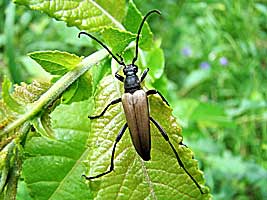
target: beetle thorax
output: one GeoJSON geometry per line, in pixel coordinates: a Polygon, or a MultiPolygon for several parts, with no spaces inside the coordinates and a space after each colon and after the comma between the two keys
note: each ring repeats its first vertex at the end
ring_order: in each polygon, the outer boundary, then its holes
{"type": "Polygon", "coordinates": [[[139,68],[135,65],[130,64],[123,68],[123,71],[125,76],[124,85],[125,93],[133,93],[137,90],[141,89],[140,82],[140,81],[137,75],[138,69],[139,68]]]}

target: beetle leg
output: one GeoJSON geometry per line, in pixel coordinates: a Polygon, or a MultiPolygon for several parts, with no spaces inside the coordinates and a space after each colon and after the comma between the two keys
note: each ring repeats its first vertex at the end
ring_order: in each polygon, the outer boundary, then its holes
{"type": "Polygon", "coordinates": [[[124,82],[124,77],[118,74],[119,69],[115,74],[115,76],[119,81],[124,82]]]}
{"type": "Polygon", "coordinates": [[[186,144],[185,145],[182,141],[178,144],[183,146],[187,148],[188,148],[186,144]]]}
{"type": "Polygon", "coordinates": [[[110,168],[109,170],[105,172],[92,177],[89,177],[83,174],[82,176],[86,178],[86,180],[90,180],[93,179],[98,178],[107,174],[113,171],[114,167],[114,159],[116,146],[118,142],[119,142],[123,135],[125,131],[128,126],[126,122],[124,125],[117,136],[115,142],[113,146],[111,160],[110,168]]]}
{"type": "Polygon", "coordinates": [[[186,173],[191,179],[195,184],[199,190],[200,190],[201,194],[205,194],[204,193],[201,188],[201,187],[193,177],[186,169],[183,163],[178,154],[178,153],[170,141],[168,136],[167,134],[157,121],[156,121],[151,117],[149,117],[150,119],[158,129],[166,141],[168,142],[172,149],[180,166],[186,173]]]}
{"type": "MultiPolygon", "coordinates": [[[[119,72],[121,67],[116,71],[115,76],[119,81],[124,82],[124,77],[118,74],[118,72],[119,72]]],[[[120,58],[120,61],[124,63],[123,59],[121,55],[117,53],[116,55],[120,58]]]]}
{"type": "Polygon", "coordinates": [[[149,90],[146,92],[147,96],[153,94],[158,94],[165,103],[169,106],[170,106],[168,102],[160,92],[154,89],[150,90],[149,90]]]}
{"type": "Polygon", "coordinates": [[[145,78],[149,70],[149,68],[146,68],[143,72],[140,78],[140,82],[142,82],[145,78]]]}
{"type": "Polygon", "coordinates": [[[88,118],[93,119],[99,118],[100,117],[104,115],[104,114],[110,106],[118,103],[121,102],[121,98],[117,98],[119,99],[116,99],[110,102],[101,113],[100,115],[92,116],[88,116],[88,118]]]}

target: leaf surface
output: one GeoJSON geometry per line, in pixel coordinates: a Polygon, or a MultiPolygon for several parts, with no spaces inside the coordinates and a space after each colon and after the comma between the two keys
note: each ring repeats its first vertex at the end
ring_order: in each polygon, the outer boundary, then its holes
{"type": "MultiPolygon", "coordinates": [[[[154,125],[151,124],[152,146],[152,157],[151,161],[145,162],[137,155],[130,139],[129,131],[126,131],[122,139],[117,146],[114,160],[115,166],[114,172],[100,178],[90,181],[90,186],[93,192],[94,199],[194,199],[210,199],[209,194],[202,195],[198,189],[181,167],[180,169],[174,154],[169,145],[164,139],[154,125]]],[[[103,117],[92,121],[91,134],[87,144],[91,149],[88,156],[88,163],[87,175],[94,176],[106,171],[109,169],[112,149],[116,136],[125,122],[125,118],[122,110],[122,106],[119,104],[110,108],[103,117]]],[[[175,123],[175,118],[171,116],[171,110],[157,97],[149,97],[150,102],[151,116],[158,121],[169,135],[179,154],[186,168],[197,181],[199,184],[203,184],[203,178],[202,174],[197,167],[197,161],[192,158],[193,154],[189,148],[178,144],[182,140],[181,133],[181,128],[175,123]]],[[[99,114],[109,102],[117,97],[118,92],[114,84],[114,79],[110,76],[105,78],[101,83],[95,99],[97,108],[92,115],[99,114]]],[[[208,192],[207,187],[203,191],[208,192]]]]}
{"type": "Polygon", "coordinates": [[[22,4],[28,6],[32,9],[41,11],[58,20],[66,22],[68,26],[76,26],[81,30],[85,30],[89,32],[97,32],[108,26],[121,27],[120,23],[124,17],[125,11],[125,0],[100,0],[68,1],[54,0],[50,1],[36,0],[15,0],[15,3],[22,4]]]}
{"type": "Polygon", "coordinates": [[[11,81],[6,78],[5,78],[3,82],[2,87],[3,88],[2,93],[3,101],[8,110],[12,110],[12,111],[17,113],[21,113],[25,110],[22,104],[21,104],[17,101],[14,98],[10,93],[11,85],[11,81]]]}
{"type": "Polygon", "coordinates": [[[136,35],[130,32],[126,31],[122,31],[122,30],[110,27],[106,28],[105,28],[103,32],[103,37],[107,45],[112,48],[112,51],[114,54],[122,52],[127,46],[131,41],[135,40],[136,36],[136,35]]]}
{"type": "Polygon", "coordinates": [[[30,193],[33,199],[44,200],[50,199],[57,200],[91,199],[90,189],[86,185],[84,180],[81,176],[84,170],[83,160],[87,154],[86,142],[90,128],[87,116],[90,105],[89,101],[83,101],[85,102],[74,103],[70,105],[59,105],[51,115],[52,127],[55,134],[55,139],[50,139],[43,137],[34,137],[27,143],[25,151],[28,156],[23,165],[23,172],[22,174],[30,190],[30,193]]]}
{"type": "Polygon", "coordinates": [[[28,55],[43,67],[42,68],[52,75],[62,75],[75,67],[81,62],[82,58],[70,53],[57,51],[40,51],[36,52],[33,52],[28,55]]]}
{"type": "MultiPolygon", "coordinates": [[[[114,51],[114,53],[120,53],[130,42],[134,40],[142,19],[142,14],[136,7],[132,0],[129,3],[128,10],[126,15],[126,8],[124,0],[96,0],[74,1],[66,1],[54,0],[50,1],[32,0],[15,0],[16,3],[25,5],[31,8],[31,9],[41,11],[58,20],[66,22],[68,26],[75,26],[79,29],[91,33],[96,33],[103,36],[104,40],[114,51]]],[[[146,50],[151,49],[152,39],[152,33],[146,21],[141,33],[139,48],[140,47],[146,50]]]]}
{"type": "Polygon", "coordinates": [[[148,52],[147,59],[147,66],[149,66],[151,72],[149,73],[154,79],[158,79],[163,75],[165,63],[163,50],[157,46],[150,51],[148,52]]]}
{"type": "MultiPolygon", "coordinates": [[[[132,32],[133,33],[137,33],[137,32],[142,20],[142,15],[135,5],[132,0],[130,0],[129,3],[127,14],[123,23],[127,30],[132,32]]],[[[147,23],[146,21],[141,32],[141,35],[139,45],[142,48],[146,50],[150,49],[153,42],[152,39],[152,33],[147,23]]]]}

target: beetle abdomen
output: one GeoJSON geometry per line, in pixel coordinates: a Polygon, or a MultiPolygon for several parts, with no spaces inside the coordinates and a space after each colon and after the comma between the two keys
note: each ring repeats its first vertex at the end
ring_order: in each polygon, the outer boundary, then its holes
{"type": "Polygon", "coordinates": [[[143,160],[147,161],[150,160],[151,140],[150,134],[149,113],[148,102],[146,93],[142,90],[138,90],[133,93],[134,94],[128,93],[124,93],[122,96],[122,102],[127,122],[131,136],[132,141],[135,148],[137,152],[143,160]]]}

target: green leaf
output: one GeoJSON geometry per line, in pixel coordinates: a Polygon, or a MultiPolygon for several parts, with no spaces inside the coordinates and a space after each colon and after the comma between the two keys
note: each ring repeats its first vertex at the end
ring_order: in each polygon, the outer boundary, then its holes
{"type": "Polygon", "coordinates": [[[62,98],[62,102],[64,103],[68,103],[82,101],[88,99],[91,95],[92,97],[92,92],[93,88],[92,83],[92,79],[91,74],[87,73],[82,76],[76,81],[63,93],[62,98]]]}
{"type": "Polygon", "coordinates": [[[194,112],[196,108],[197,106],[198,108],[199,102],[197,100],[193,99],[184,99],[182,100],[177,100],[173,106],[174,110],[174,114],[179,120],[180,118],[180,123],[182,123],[183,127],[187,127],[190,120],[191,120],[191,116],[194,112]]]}
{"type": "Polygon", "coordinates": [[[147,59],[147,65],[150,69],[151,72],[148,74],[155,79],[159,79],[162,75],[164,71],[164,67],[165,63],[163,50],[157,46],[150,51],[148,52],[147,59]]]}
{"type": "Polygon", "coordinates": [[[29,191],[28,191],[26,183],[24,181],[20,181],[18,185],[18,188],[16,200],[32,200],[32,199],[29,194],[29,191]]]}
{"type": "MultiPolygon", "coordinates": [[[[143,18],[141,13],[137,8],[133,2],[134,1],[130,0],[129,3],[127,14],[126,16],[123,24],[124,24],[127,30],[133,33],[137,33],[138,29],[143,18]]],[[[142,30],[140,39],[139,44],[140,47],[145,50],[149,50],[150,49],[153,42],[152,32],[151,31],[147,23],[148,22],[145,22],[142,30]]]]}
{"type": "Polygon", "coordinates": [[[31,123],[34,128],[38,134],[44,137],[53,138],[54,138],[54,134],[52,129],[51,128],[51,124],[49,114],[50,110],[48,109],[41,113],[43,114],[31,120],[31,123]]]}
{"type": "MultiPolygon", "coordinates": [[[[191,180],[179,166],[171,149],[155,127],[151,124],[152,144],[152,161],[147,162],[143,162],[136,153],[130,141],[129,133],[125,134],[116,151],[115,162],[115,171],[105,177],[91,181],[89,187],[86,186],[85,181],[81,176],[86,171],[83,162],[90,165],[89,171],[93,174],[99,173],[105,171],[110,166],[110,158],[111,148],[118,132],[125,121],[120,105],[114,106],[106,113],[104,117],[93,122],[91,130],[87,116],[91,113],[92,102],[88,101],[76,102],[69,105],[59,105],[51,115],[52,127],[54,134],[54,139],[38,137],[34,137],[26,143],[25,153],[26,159],[23,166],[22,176],[26,183],[31,197],[38,200],[47,199],[59,200],[70,199],[112,199],[116,198],[127,199],[132,195],[138,199],[167,199],[188,199],[189,194],[192,198],[190,199],[209,199],[209,194],[201,195],[199,191],[191,180]],[[119,193],[122,197],[117,196],[119,193]]],[[[179,145],[181,138],[180,127],[176,124],[175,120],[171,115],[171,110],[157,97],[150,97],[150,102],[151,114],[164,128],[168,133],[172,142],[177,150],[188,171],[192,174],[199,184],[203,184],[203,178],[201,173],[197,168],[197,161],[192,159],[193,155],[189,148],[179,145]]],[[[96,100],[97,112],[102,111],[103,107],[113,99],[121,95],[114,81],[114,77],[108,76],[98,85],[98,89],[96,95],[96,100]]],[[[207,192],[207,189],[202,189],[207,192]]]]}
{"type": "Polygon", "coordinates": [[[210,78],[212,74],[210,70],[197,69],[197,70],[192,71],[186,78],[180,92],[181,92],[181,95],[184,95],[205,81],[210,78]]]}
{"type": "MultiPolygon", "coordinates": [[[[46,108],[60,96],[69,86],[89,69],[94,65],[100,61],[107,56],[107,52],[104,49],[99,51],[92,54],[86,58],[81,61],[74,69],[67,73],[63,76],[54,84],[43,94],[41,94],[45,91],[41,88],[35,88],[35,89],[39,95],[32,95],[38,98],[33,98],[35,102],[29,102],[30,104],[26,106],[27,110],[20,116],[15,116],[15,120],[11,121],[11,123],[7,120],[1,121],[0,126],[1,130],[0,131],[0,136],[8,134],[28,120],[32,119],[41,112],[43,108],[46,108]]],[[[0,102],[1,105],[4,102],[0,102]]]]}
{"type": "Polygon", "coordinates": [[[199,103],[199,104],[195,109],[190,118],[190,120],[195,121],[201,126],[218,127],[216,126],[231,127],[235,127],[235,124],[233,120],[228,116],[226,114],[223,107],[217,104],[207,103],[199,103]]]}
{"type": "MultiPolygon", "coordinates": [[[[54,126],[53,131],[54,135],[53,139],[46,138],[32,138],[32,143],[28,141],[26,142],[27,146],[26,149],[27,153],[33,156],[26,161],[25,175],[27,180],[30,181],[39,177],[31,176],[41,169],[47,170],[48,166],[54,169],[58,167],[61,171],[57,173],[54,171],[46,177],[50,178],[52,173],[52,175],[63,175],[60,172],[66,172],[66,170],[73,170],[61,181],[60,188],[52,196],[61,200],[65,191],[71,191],[76,189],[72,187],[66,189],[64,183],[72,182],[86,192],[79,194],[72,193],[79,198],[76,199],[87,199],[89,195],[86,185],[81,180],[81,174],[84,170],[81,163],[87,153],[80,155],[81,156],[80,160],[70,160],[78,157],[73,153],[77,153],[77,151],[81,153],[81,149],[86,149],[85,144],[89,131],[89,122],[87,117],[87,113],[81,116],[84,120],[80,119],[76,113],[71,117],[64,112],[68,109],[64,109],[60,111],[61,116],[55,117],[56,120],[52,120],[54,126]],[[39,155],[49,153],[53,155],[55,153],[71,153],[70,157],[64,154],[64,158],[70,158],[57,160],[58,156],[53,156],[51,160],[48,159],[48,163],[44,162],[42,163],[44,157],[40,158],[35,158],[39,155]],[[74,124],[78,125],[73,130],[78,130],[78,133],[70,129],[65,135],[60,135],[62,128],[60,127],[56,130],[59,120],[61,120],[71,126],[74,124]],[[58,146],[63,147],[64,146],[71,148],[66,151],[57,149],[58,146]],[[77,140],[85,142],[79,144],[84,145],[79,147],[78,146],[78,142],[77,140]],[[27,162],[30,163],[30,159],[35,160],[27,167],[27,162]],[[32,168],[34,172],[27,174],[27,169],[29,172],[32,168]],[[82,126],[84,131],[79,132],[82,126]],[[70,169],[71,164],[76,165],[70,169]],[[71,122],[77,120],[76,124],[71,122]],[[76,178],[79,177],[78,181],[77,183],[76,178]],[[82,134],[80,138],[78,134],[82,134]],[[53,163],[53,158],[56,163],[53,163]],[[77,133],[76,136],[73,132],[77,133]]],[[[100,50],[81,61],[78,66],[63,76],[53,85],[47,90],[47,88],[43,89],[40,85],[33,84],[29,86],[25,84],[19,87],[15,87],[15,91],[12,95],[12,99],[15,96],[14,100],[20,99],[27,110],[22,114],[17,116],[17,114],[11,112],[7,109],[2,112],[7,113],[7,117],[11,117],[11,122],[1,123],[1,130],[0,134],[1,138],[7,135],[12,137],[0,141],[1,149],[13,139],[24,144],[25,141],[19,141],[20,138],[14,138],[18,135],[10,135],[17,129],[19,134],[21,132],[18,128],[25,123],[29,130],[30,120],[35,120],[38,115],[42,113],[43,109],[48,110],[47,107],[59,97],[66,89],[70,85],[89,69],[104,58],[107,54],[104,50],[100,50]]],[[[55,185],[53,184],[46,187],[46,182],[39,182],[31,191],[36,199],[47,199],[46,197],[50,194],[55,185]],[[42,191],[37,190],[44,185],[45,187],[42,191]],[[35,195],[34,191],[41,194],[35,195]],[[43,198],[39,198],[39,196],[45,197],[43,198]]],[[[89,108],[83,108],[82,111],[79,109],[71,107],[71,109],[81,114],[84,112],[88,112],[89,108]]],[[[16,183],[14,183],[10,189],[17,188],[16,183]]],[[[18,173],[18,171],[14,167],[14,172],[18,173]]],[[[90,102],[85,102],[88,107],[90,102]]],[[[70,195],[66,197],[72,198],[72,195],[70,195]]],[[[5,102],[1,101],[1,105],[5,102]]],[[[41,174],[36,173],[42,177],[41,174]]]]}
{"type": "MultiPolygon", "coordinates": [[[[28,85],[27,84],[22,82],[21,85],[14,85],[14,89],[10,91],[11,87],[11,83],[6,77],[2,85],[2,98],[3,98],[0,102],[0,110],[1,114],[0,125],[0,131],[1,131],[7,126],[16,120],[20,120],[24,113],[31,109],[32,103],[35,101],[47,90],[50,85],[47,83],[42,83],[35,81],[28,85]]],[[[1,137],[2,136],[2,132],[0,132],[1,137]]],[[[11,136],[11,133],[9,133],[9,136],[11,136]]]]}
{"type": "MultiPolygon", "coordinates": [[[[202,195],[196,186],[184,171],[178,164],[174,154],[171,148],[161,135],[154,125],[151,124],[152,146],[152,161],[145,162],[138,156],[132,144],[128,131],[123,135],[122,139],[117,145],[114,162],[115,168],[113,172],[100,178],[90,181],[90,186],[92,190],[94,199],[169,199],[209,199],[208,189],[204,187],[204,191],[208,194],[202,195]]],[[[86,175],[93,176],[102,173],[109,169],[111,152],[116,136],[125,122],[125,118],[122,110],[122,106],[119,104],[110,108],[103,117],[91,121],[91,133],[88,142],[90,150],[86,164],[88,165],[86,175]]],[[[182,141],[181,132],[181,128],[176,124],[175,119],[171,114],[170,108],[166,106],[158,96],[153,96],[149,98],[151,114],[162,126],[169,136],[171,141],[177,150],[186,168],[199,184],[203,185],[204,180],[201,172],[197,169],[197,161],[192,158],[193,154],[189,148],[178,144],[182,141]]],[[[102,81],[96,94],[95,100],[96,102],[96,109],[91,115],[99,114],[108,103],[119,96],[117,88],[114,84],[114,78],[110,76],[106,76],[102,81]]]]}
{"type": "Polygon", "coordinates": [[[52,139],[37,137],[32,138],[26,145],[25,152],[28,156],[23,165],[22,175],[29,189],[31,197],[38,200],[45,200],[50,199],[57,200],[90,199],[91,194],[89,189],[86,185],[84,180],[81,176],[84,170],[83,160],[87,154],[86,143],[90,128],[88,117],[88,113],[91,105],[90,101],[83,101],[85,102],[74,103],[70,105],[59,105],[51,115],[52,127],[55,133],[55,139],[52,139]]]}
{"type": "Polygon", "coordinates": [[[106,44],[110,47],[112,48],[112,52],[115,54],[117,53],[121,53],[128,45],[131,41],[135,40],[136,36],[136,35],[130,32],[121,30],[116,28],[109,27],[104,29],[103,34],[102,34],[106,44]]]}
{"type": "Polygon", "coordinates": [[[179,100],[175,102],[174,111],[175,115],[181,119],[183,119],[182,123],[187,127],[189,122],[196,122],[199,126],[204,127],[235,127],[235,123],[226,113],[223,107],[217,104],[209,103],[203,103],[193,99],[182,99],[184,100],[179,100]]]}
{"type": "Polygon", "coordinates": [[[111,26],[121,28],[121,22],[124,16],[125,12],[125,0],[97,0],[75,1],[68,1],[54,0],[50,1],[36,0],[15,0],[15,3],[22,4],[30,7],[31,9],[41,11],[58,20],[66,22],[68,26],[76,26],[81,30],[85,30],[89,32],[98,32],[107,26],[111,26]]]}
{"type": "Polygon", "coordinates": [[[267,102],[263,100],[259,101],[260,100],[252,100],[244,98],[245,99],[242,99],[237,108],[233,108],[228,110],[229,115],[236,117],[236,116],[243,115],[246,113],[249,113],[250,111],[254,112],[261,109],[266,109],[267,107],[267,102]]]}
{"type": "Polygon", "coordinates": [[[25,110],[22,104],[18,103],[19,102],[15,100],[14,97],[12,97],[10,93],[11,85],[11,81],[6,78],[5,78],[2,85],[2,94],[3,100],[5,104],[7,107],[7,109],[12,110],[12,111],[17,113],[21,113],[25,110]]]}
{"type": "Polygon", "coordinates": [[[105,75],[110,74],[111,74],[111,71],[110,62],[107,58],[105,61],[104,59],[102,63],[101,61],[100,64],[92,68],[91,69],[92,78],[93,90],[93,94],[94,94],[96,89],[97,89],[99,83],[105,75]]]}
{"type": "MultiPolygon", "coordinates": [[[[122,51],[129,43],[135,39],[135,36],[142,20],[142,15],[131,0],[125,20],[124,18],[125,12],[125,0],[112,0],[106,1],[102,0],[74,1],[68,1],[64,2],[57,0],[50,1],[32,0],[15,0],[16,3],[25,5],[30,7],[31,9],[41,11],[58,20],[65,21],[70,26],[75,26],[82,30],[89,32],[97,32],[102,34],[106,43],[117,53],[122,51]],[[120,23],[124,19],[125,27],[120,23]]],[[[142,30],[139,45],[142,48],[146,50],[150,49],[152,44],[152,33],[146,21],[142,30]]]]}
{"type": "Polygon", "coordinates": [[[70,53],[57,51],[40,51],[38,52],[33,52],[29,54],[28,55],[38,63],[42,66],[43,69],[53,75],[62,75],[76,67],[80,62],[81,62],[82,58],[70,53]]]}

